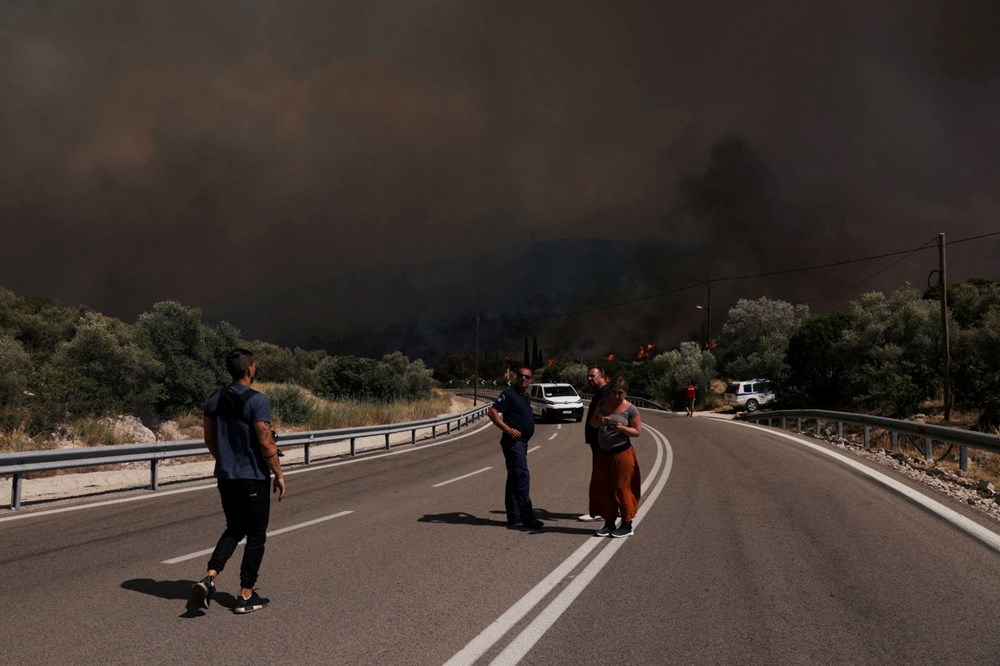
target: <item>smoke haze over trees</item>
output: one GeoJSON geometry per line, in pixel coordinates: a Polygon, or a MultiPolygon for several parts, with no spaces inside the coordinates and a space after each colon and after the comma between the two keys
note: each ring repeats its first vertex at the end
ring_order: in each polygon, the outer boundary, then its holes
{"type": "MultiPolygon", "coordinates": [[[[942,231],[953,241],[997,230],[1000,129],[1000,5],[989,0],[694,4],[687,2],[402,2],[162,3],[145,0],[57,0],[0,4],[0,216],[5,248],[0,284],[20,294],[83,304],[128,321],[165,299],[196,307],[212,322],[230,321],[249,337],[346,353],[368,353],[367,340],[414,357],[446,353],[455,340],[434,343],[432,333],[478,316],[504,322],[483,333],[516,355],[524,335],[538,335],[547,353],[627,352],[639,342],[670,347],[701,327],[705,294],[692,290],[636,304],[627,311],[628,328],[606,322],[621,310],[518,326],[511,322],[669,291],[701,280],[870,256],[920,246],[942,231]],[[559,255],[576,269],[555,293],[535,283],[506,284],[503,277],[559,255]],[[603,284],[596,284],[593,252],[568,241],[583,239],[609,248],[603,284]],[[479,295],[439,310],[434,301],[470,284],[479,295]],[[569,339],[569,330],[587,333],[576,349],[556,350],[544,339],[569,339]],[[363,277],[369,298],[351,297],[363,277]],[[480,269],[467,271],[469,258],[482,256],[480,269]]],[[[936,258],[926,251],[859,285],[892,261],[851,265],[794,279],[780,277],[719,283],[713,293],[718,313],[746,297],[810,303],[814,312],[842,307],[865,291],[924,284],[936,258]]],[[[1000,245],[995,238],[950,249],[951,278],[995,277],[1000,245]]]]}

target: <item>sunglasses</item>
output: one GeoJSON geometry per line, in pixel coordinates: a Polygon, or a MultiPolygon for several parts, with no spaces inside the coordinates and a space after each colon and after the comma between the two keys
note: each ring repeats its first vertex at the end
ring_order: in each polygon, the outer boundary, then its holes
{"type": "Polygon", "coordinates": [[[517,377],[523,379],[532,379],[532,375],[525,374],[521,373],[517,373],[517,377]]]}

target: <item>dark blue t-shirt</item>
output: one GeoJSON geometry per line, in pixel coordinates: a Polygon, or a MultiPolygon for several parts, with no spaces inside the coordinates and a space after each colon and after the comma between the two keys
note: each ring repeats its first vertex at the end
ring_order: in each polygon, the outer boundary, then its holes
{"type": "Polygon", "coordinates": [[[244,384],[234,384],[213,394],[208,400],[205,407],[205,415],[213,419],[216,431],[217,453],[215,476],[220,479],[247,479],[266,480],[270,478],[270,471],[264,460],[254,423],[259,422],[271,423],[269,398],[263,393],[256,393],[243,405],[240,397],[250,388],[244,384]],[[241,408],[241,414],[233,413],[230,408],[219,405],[222,400],[234,408],[241,408]],[[223,397],[224,391],[230,395],[223,397]]]}
{"type": "MultiPolygon", "coordinates": [[[[521,394],[515,388],[511,387],[504,390],[496,399],[492,406],[502,415],[504,423],[510,427],[518,430],[522,433],[521,441],[527,442],[534,433],[534,419],[530,399],[527,394],[521,394]]],[[[505,432],[502,439],[510,440],[505,432]]]]}

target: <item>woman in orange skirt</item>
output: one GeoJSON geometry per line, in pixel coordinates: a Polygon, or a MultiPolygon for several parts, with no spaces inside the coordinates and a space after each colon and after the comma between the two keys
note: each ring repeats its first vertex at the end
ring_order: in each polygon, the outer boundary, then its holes
{"type": "Polygon", "coordinates": [[[638,409],[625,399],[628,388],[627,381],[619,375],[610,384],[610,394],[594,410],[589,421],[590,425],[598,429],[598,445],[589,492],[591,505],[605,521],[604,526],[595,532],[597,536],[626,537],[633,534],[632,522],[636,513],[641,493],[641,476],[637,458],[630,439],[641,434],[641,419],[638,409]],[[621,515],[621,524],[616,527],[616,518],[621,515]]]}

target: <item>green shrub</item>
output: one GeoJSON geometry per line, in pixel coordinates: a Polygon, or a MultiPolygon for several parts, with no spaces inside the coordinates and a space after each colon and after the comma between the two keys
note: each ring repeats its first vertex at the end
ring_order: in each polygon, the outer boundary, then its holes
{"type": "Polygon", "coordinates": [[[272,414],[284,424],[297,425],[307,423],[312,419],[317,408],[315,399],[304,389],[294,384],[275,385],[267,389],[266,393],[271,402],[272,414]]]}

